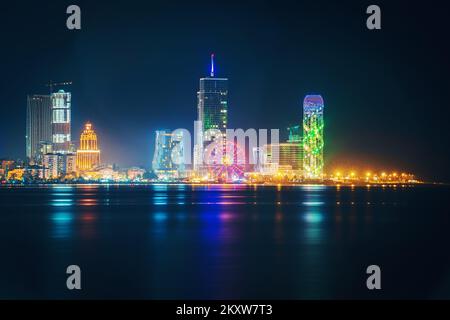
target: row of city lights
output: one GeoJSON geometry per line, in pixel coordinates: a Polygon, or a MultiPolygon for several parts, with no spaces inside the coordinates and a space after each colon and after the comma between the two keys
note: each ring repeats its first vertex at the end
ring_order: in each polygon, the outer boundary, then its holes
{"type": "Polygon", "coordinates": [[[379,179],[383,180],[402,179],[413,179],[414,175],[407,173],[403,172],[399,173],[395,171],[389,173],[385,171],[378,172],[366,171],[361,174],[357,171],[350,170],[350,171],[346,170],[340,171],[342,170],[335,170],[329,177],[332,179],[360,179],[375,180],[379,179]]]}

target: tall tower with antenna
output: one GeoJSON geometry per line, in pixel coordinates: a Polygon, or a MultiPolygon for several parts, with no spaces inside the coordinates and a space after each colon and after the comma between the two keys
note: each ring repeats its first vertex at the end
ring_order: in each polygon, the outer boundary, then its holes
{"type": "Polygon", "coordinates": [[[211,56],[211,66],[210,77],[213,78],[214,76],[214,53],[212,53],[211,56]]]}
{"type": "Polygon", "coordinates": [[[224,138],[226,134],[228,115],[228,79],[216,77],[215,68],[214,53],[211,53],[211,60],[210,73],[209,77],[200,78],[199,87],[197,94],[197,109],[198,113],[197,120],[200,125],[196,133],[197,137],[197,144],[194,148],[194,170],[197,170],[203,163],[204,156],[203,152],[205,147],[211,143],[215,137],[221,134],[224,138]]]}

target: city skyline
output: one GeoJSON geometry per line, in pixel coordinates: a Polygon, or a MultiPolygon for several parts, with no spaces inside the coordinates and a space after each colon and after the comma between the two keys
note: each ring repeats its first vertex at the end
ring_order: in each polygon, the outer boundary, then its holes
{"type": "Polygon", "coordinates": [[[28,95],[26,125],[27,131],[25,148],[27,153],[27,160],[23,165],[20,161],[11,169],[3,166],[11,166],[10,162],[2,162],[3,182],[15,183],[56,182],[152,182],[157,181],[195,183],[209,182],[230,183],[351,183],[383,184],[388,183],[420,183],[413,174],[395,171],[390,173],[383,171],[378,174],[369,169],[363,174],[352,169],[346,174],[337,170],[328,172],[324,170],[324,147],[325,143],[324,128],[324,98],[318,94],[307,94],[303,101],[303,112],[301,118],[292,122],[301,124],[286,128],[289,138],[283,141],[279,139],[279,129],[270,129],[270,138],[267,129],[260,129],[258,134],[254,128],[250,128],[245,131],[240,128],[228,128],[228,79],[215,76],[215,53],[211,53],[210,74],[206,77],[201,77],[197,94],[197,117],[194,123],[194,145],[190,131],[184,128],[155,130],[155,143],[151,170],[156,179],[148,179],[147,171],[133,166],[127,171],[111,164],[100,161],[100,151],[96,133],[91,122],[86,122],[80,137],[78,149],[71,137],[71,93],[54,87],[72,85],[72,82],[50,83],[50,95],[28,95]]]}
{"type": "MultiPolygon", "coordinates": [[[[269,16],[262,11],[237,10],[233,4],[224,4],[223,11],[237,23],[234,28],[221,28],[220,22],[206,27],[194,23],[200,16],[209,16],[215,6],[179,5],[175,11],[162,4],[151,8],[140,2],[140,7],[146,15],[131,7],[118,23],[108,19],[119,6],[113,3],[99,16],[100,4],[85,4],[84,28],[77,33],[70,33],[53,20],[36,28],[27,27],[15,38],[7,37],[4,44],[12,49],[5,53],[10,62],[5,68],[5,80],[0,87],[5,100],[3,115],[7,120],[0,130],[0,158],[24,158],[23,138],[25,134],[26,94],[46,94],[45,83],[50,79],[74,81],[71,87],[73,116],[72,128],[81,128],[86,120],[92,121],[102,139],[103,160],[125,166],[139,165],[150,168],[152,158],[150,150],[154,149],[154,131],[160,128],[174,128],[191,126],[196,113],[198,79],[209,73],[209,60],[204,58],[216,52],[216,74],[230,78],[228,103],[236,110],[227,120],[236,128],[280,128],[282,133],[300,115],[303,96],[312,92],[320,92],[327,98],[327,121],[324,134],[330,139],[324,161],[333,168],[339,166],[403,168],[429,180],[448,181],[450,176],[446,169],[450,154],[439,141],[448,139],[444,121],[447,110],[443,107],[449,99],[443,76],[447,67],[442,56],[415,49],[432,45],[446,52],[438,43],[432,42],[418,29],[414,45],[406,38],[402,38],[403,26],[400,22],[407,18],[397,4],[385,4],[384,20],[389,28],[389,32],[368,33],[363,18],[354,13],[365,8],[325,3],[321,6],[301,3],[261,4],[275,14],[269,16]],[[58,39],[58,53],[25,50],[29,46],[50,47],[58,39]],[[412,76],[410,69],[425,60],[428,66],[422,67],[423,77],[412,76]],[[444,115],[432,120],[432,112],[423,112],[423,105],[434,106],[444,115]],[[156,28],[166,32],[154,32],[144,25],[146,21],[154,21],[156,28]],[[188,12],[184,18],[170,19],[172,12],[188,12]],[[115,39],[102,37],[107,30],[115,30],[115,39]],[[421,129],[423,121],[435,124],[425,131],[421,129]],[[30,40],[29,44],[18,42],[24,37],[30,40]],[[12,77],[17,73],[25,75],[20,79],[12,77]],[[408,63],[397,63],[405,59],[406,51],[408,63]],[[153,43],[159,43],[158,50],[154,50],[153,43]],[[434,79],[433,85],[423,79],[434,79]]],[[[29,10],[45,17],[66,9],[55,4],[45,12],[35,4],[29,10]]],[[[438,21],[434,21],[426,27],[439,34],[438,21]]],[[[8,4],[11,14],[20,11],[16,5],[8,4]]],[[[7,17],[2,22],[14,26],[16,22],[7,17]]],[[[25,22],[29,13],[19,12],[25,22]]],[[[72,135],[76,138],[80,132],[75,129],[72,135]]]]}
{"type": "MultiPolygon", "coordinates": [[[[28,160],[33,162],[34,158],[28,158],[29,151],[35,158],[40,152],[31,152],[32,141],[34,141],[33,149],[41,148],[40,156],[43,160],[42,164],[47,163],[44,167],[48,166],[49,158],[56,157],[53,161],[57,163],[62,161],[64,165],[50,165],[48,169],[64,172],[68,162],[74,162],[69,167],[74,166],[78,172],[90,172],[97,167],[102,170],[101,165],[109,165],[104,162],[100,162],[100,151],[97,147],[97,137],[89,121],[85,123],[85,129],[81,133],[79,144],[80,149],[76,150],[76,140],[72,141],[71,136],[71,92],[66,92],[62,89],[51,91],[59,85],[72,85],[72,82],[53,83],[50,81],[50,95],[28,95],[26,126],[27,131],[25,148],[28,160]],[[51,151],[48,158],[41,152],[46,148],[46,138],[36,143],[27,132],[37,128],[42,131],[40,127],[46,127],[42,120],[43,114],[48,107],[50,108],[50,119],[51,151]],[[96,146],[92,148],[87,148],[91,144],[96,146]],[[38,124],[32,125],[31,119],[38,124]],[[64,160],[58,160],[62,155],[64,160]]],[[[292,127],[278,129],[288,132],[289,138],[276,143],[257,147],[263,154],[264,162],[276,164],[277,168],[290,167],[289,172],[298,164],[296,159],[300,157],[299,169],[304,180],[320,180],[326,176],[340,182],[341,169],[334,168],[324,172],[324,123],[323,116],[324,102],[322,96],[317,94],[306,94],[303,101],[301,121],[292,120],[292,127]],[[274,145],[280,155],[273,159],[274,145]],[[295,135],[293,129],[298,131],[295,135]],[[296,144],[300,147],[294,149],[296,144]],[[294,125],[301,122],[300,126],[294,125]]],[[[210,75],[200,78],[200,86],[197,95],[197,121],[200,125],[198,133],[194,127],[193,135],[200,135],[200,162],[203,163],[204,153],[209,143],[217,137],[214,131],[218,131],[225,139],[228,121],[228,105],[227,101],[228,91],[228,78],[215,77],[215,53],[211,53],[210,75]]],[[[162,172],[167,169],[171,172],[169,180],[174,179],[186,178],[186,163],[179,167],[172,164],[162,165],[167,168],[161,171],[160,156],[161,148],[159,144],[168,144],[162,149],[173,148],[183,136],[165,129],[155,131],[156,137],[154,150],[150,166],[144,165],[139,166],[129,165],[131,169],[141,167],[149,168],[158,176],[158,171],[162,172]],[[171,137],[164,142],[158,142],[160,137],[164,136],[171,137]]],[[[199,161],[195,143],[188,154],[192,154],[192,170],[201,175],[211,170],[211,166],[195,165],[199,161]]],[[[368,181],[372,170],[367,166],[356,169],[366,172],[356,178],[353,164],[350,168],[346,168],[348,181],[359,179],[368,181]]],[[[379,178],[384,180],[388,175],[390,180],[396,181],[397,173],[396,167],[389,175],[380,169],[379,178]]],[[[165,162],[169,163],[173,160],[168,158],[172,150],[164,152],[165,162]]],[[[412,181],[416,178],[410,174],[401,174],[412,181]]],[[[252,172],[241,167],[240,171],[252,172]]],[[[248,161],[249,154],[245,154],[244,158],[248,161]]],[[[163,173],[164,178],[159,178],[164,181],[168,179],[163,173]]],[[[250,146],[244,146],[236,146],[244,149],[250,146]]],[[[186,130],[180,127],[176,130],[186,130]]],[[[242,128],[234,128],[230,130],[236,130],[242,128]]],[[[228,146],[224,145],[224,152],[228,146]]],[[[117,162],[110,162],[114,166],[117,162]]],[[[50,177],[56,177],[50,173],[50,177]]]]}
{"type": "Polygon", "coordinates": [[[261,317],[301,313],[303,301],[450,299],[450,201],[450,149],[448,145],[450,50],[446,40],[450,30],[444,1],[418,5],[403,1],[266,0],[218,1],[79,0],[74,2],[40,0],[3,3],[0,31],[2,42],[0,89],[0,226],[2,257],[0,268],[0,301],[54,301],[139,301],[149,305],[148,313],[194,318],[261,317]]]}

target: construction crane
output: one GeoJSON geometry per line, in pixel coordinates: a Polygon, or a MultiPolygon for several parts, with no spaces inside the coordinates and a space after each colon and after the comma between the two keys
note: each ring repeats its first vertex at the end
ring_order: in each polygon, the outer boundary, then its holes
{"type": "Polygon", "coordinates": [[[48,84],[45,85],[50,88],[50,94],[54,93],[53,92],[53,87],[56,86],[63,86],[72,85],[72,81],[62,82],[56,83],[51,80],[50,80],[48,84]]]}

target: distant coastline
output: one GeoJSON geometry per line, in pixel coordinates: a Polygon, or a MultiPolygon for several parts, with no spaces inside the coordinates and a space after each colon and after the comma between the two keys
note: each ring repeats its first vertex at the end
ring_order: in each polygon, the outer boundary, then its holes
{"type": "Polygon", "coordinates": [[[425,186],[446,186],[450,183],[440,182],[416,182],[412,183],[410,182],[406,183],[402,182],[378,183],[341,183],[325,182],[321,183],[313,182],[289,183],[223,183],[213,182],[209,183],[175,182],[150,181],[146,182],[118,182],[113,181],[109,182],[60,182],[28,183],[1,183],[0,187],[16,187],[39,186],[82,186],[86,185],[95,186],[105,186],[109,185],[120,186],[129,186],[174,185],[197,186],[239,186],[274,187],[294,187],[298,186],[327,187],[402,187],[425,186]]]}

